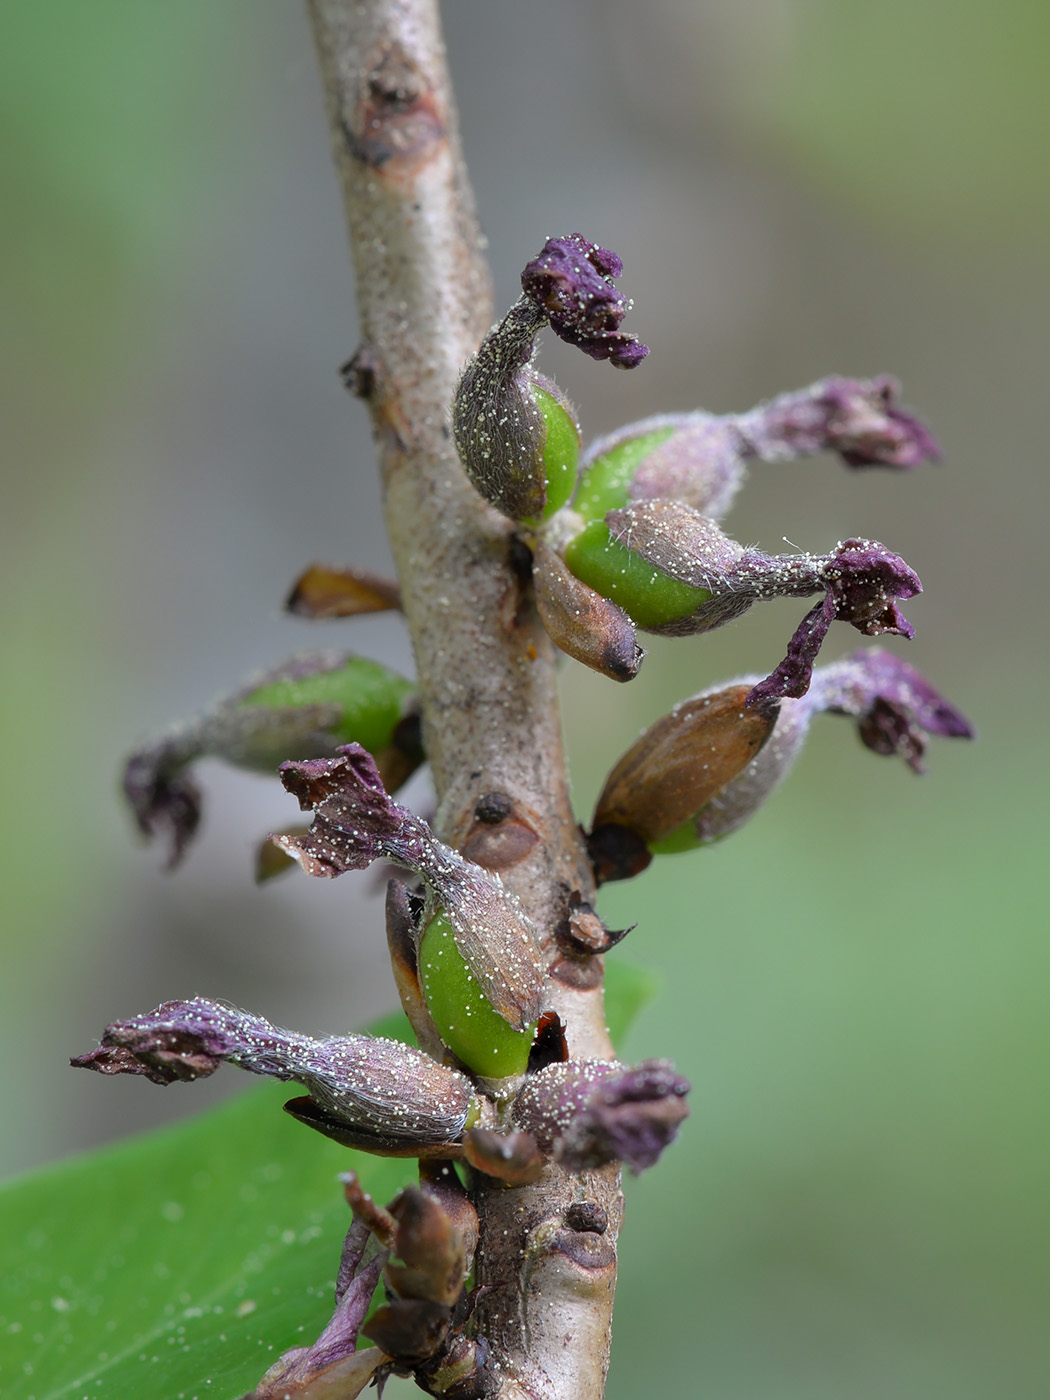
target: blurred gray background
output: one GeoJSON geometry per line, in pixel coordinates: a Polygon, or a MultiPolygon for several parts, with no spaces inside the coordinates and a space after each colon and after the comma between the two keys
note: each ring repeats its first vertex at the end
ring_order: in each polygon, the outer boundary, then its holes
{"type": "MultiPolygon", "coordinates": [[[[946,463],[911,475],[847,474],[832,460],[756,471],[728,524],[741,540],[822,551],[853,532],[881,538],[918,568],[927,592],[907,608],[917,639],[893,643],[977,722],[979,745],[936,744],[926,780],[862,751],[842,721],[822,721],[792,781],[749,827],[715,851],[659,859],[641,880],[609,889],[601,910],[612,924],[639,921],[622,956],[660,970],[667,984],[624,1048],[633,1057],[670,1054],[694,1083],[693,1118],[659,1169],[631,1185],[610,1396],[701,1394],[727,1399],[1045,1396],[1048,1218],[1046,762],[1046,359],[1050,10],[1021,0],[622,0],[448,1],[444,12],[464,135],[502,307],[515,297],[517,272],[549,234],[577,231],[619,252],[649,361],[624,377],[551,344],[542,359],[576,402],[587,436],[665,409],[735,410],[828,373],[895,373],[944,443],[946,463]]],[[[396,619],[308,625],[280,615],[288,583],[313,558],[386,568],[366,412],[343,391],[335,370],[355,346],[353,289],[309,32],[298,7],[266,0],[179,4],[11,0],[0,7],[3,466],[3,775],[2,1171],[13,1171],[182,1114],[244,1086],[232,1072],[188,1090],[75,1076],[64,1064],[110,1021],[176,995],[215,994],[316,1034],[352,1028],[394,1005],[372,878],[251,885],[252,843],[291,815],[277,782],[202,767],[208,800],[202,837],[175,878],[135,842],[115,782],[126,748],[295,648],[342,644],[410,669],[409,646],[396,619]]],[[[638,680],[624,689],[565,665],[565,724],[581,818],[620,751],[676,699],[738,672],[770,669],[801,613],[785,601],[708,638],[654,646],[638,680]]],[[[851,650],[856,634],[835,628],[825,658],[851,650]]]]}

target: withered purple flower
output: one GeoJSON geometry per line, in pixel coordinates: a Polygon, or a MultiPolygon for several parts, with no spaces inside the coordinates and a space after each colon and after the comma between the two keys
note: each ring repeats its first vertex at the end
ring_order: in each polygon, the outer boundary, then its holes
{"type": "Polygon", "coordinates": [[[847,466],[858,468],[880,466],[907,470],[940,458],[940,446],[922,420],[899,404],[900,384],[893,376],[882,375],[868,381],[837,376],[828,377],[800,391],[785,393],[734,420],[749,453],[767,461],[785,460],[822,451],[835,451],[847,466]]]}
{"type": "Polygon", "coordinates": [[[778,597],[800,597],[823,591],[826,597],[805,617],[790,642],[787,656],[767,680],[753,690],[750,703],[805,694],[813,663],[833,620],[844,620],[869,637],[888,633],[911,637],[914,630],[895,604],[922,591],[919,578],[901,558],[876,541],[853,538],[840,543],[827,555],[798,554],[773,556],[744,547],[724,534],[714,522],[690,507],[668,499],[636,503],[607,515],[613,539],[670,577],[709,594],[685,616],[646,629],[668,635],[687,635],[717,628],[743,614],[757,601],[778,597]]]}
{"type": "Polygon", "coordinates": [[[630,304],[610,281],[623,275],[623,265],[618,256],[576,235],[549,239],[539,255],[526,266],[520,279],[525,297],[546,319],[557,336],[597,360],[607,360],[621,368],[633,368],[649,353],[647,347],[619,328],[630,304]]]}
{"type": "MultiPolygon", "coordinates": [[[[923,757],[928,737],[974,738],[974,727],[918,671],[890,652],[869,647],[815,671],[809,691],[802,698],[781,700],[772,736],[748,766],[700,811],[691,824],[697,843],[720,840],[748,820],[787,775],[805,741],[813,718],[822,711],[854,717],[862,743],[880,755],[900,755],[915,773],[924,773],[923,757]]],[[[747,686],[749,678],[735,684],[747,686]]]]}
{"type": "Polygon", "coordinates": [[[373,758],[358,744],[341,747],[336,758],[281,764],[280,773],[286,788],[299,799],[301,809],[315,811],[314,822],[306,836],[274,836],[274,840],[310,874],[331,879],[349,870],[362,869],[381,857],[420,875],[429,893],[425,922],[440,908],[448,916],[458,947],[488,1001],[514,1028],[523,1029],[537,1019],[545,987],[535,931],[517,898],[504,887],[498,876],[467,860],[437,839],[426,822],[388,796],[373,758]]]}
{"type": "Polygon", "coordinates": [[[295,1100],[288,1106],[295,1116],[339,1140],[384,1155],[416,1155],[460,1140],[474,1093],[467,1077],[440,1064],[421,1051],[396,1041],[361,1034],[320,1040],[276,1028],[261,1017],[205,999],[166,1002],[150,1013],[107,1026],[99,1048],[71,1061],[73,1065],[106,1074],[137,1074],[159,1084],[208,1077],[226,1061],[254,1074],[301,1083],[309,1093],[308,1101],[295,1100]]]}
{"type": "Polygon", "coordinates": [[[336,1290],[336,1303],[332,1317],[314,1345],[289,1349],[266,1373],[254,1391],[244,1400],[320,1400],[337,1395],[342,1400],[352,1400],[369,1384],[377,1368],[391,1358],[377,1347],[357,1351],[357,1338],[366,1317],[388,1252],[376,1249],[366,1223],[355,1218],[344,1241],[336,1290]]]}
{"type": "Polygon", "coordinates": [[[745,413],[718,415],[702,411],[658,415],[633,423],[593,441],[582,455],[579,490],[573,506],[587,519],[604,518],[606,511],[635,501],[664,498],[681,501],[717,521],[725,515],[744,481],[749,460],[784,462],[826,451],[835,452],[847,466],[909,469],[939,458],[939,448],[925,424],[898,404],[899,386],[889,375],[862,381],[833,375],[801,390],[784,394],[745,413]]]}
{"type": "Polygon", "coordinates": [[[605,359],[622,368],[632,368],[649,352],[636,338],[618,329],[629,305],[610,279],[623,271],[617,256],[574,235],[550,240],[522,274],[523,296],[489,333],[463,373],[453,403],[453,432],[462,464],[479,493],[512,519],[535,524],[566,503],[575,485],[579,432],[571,406],[554,383],[538,373],[531,364],[539,333],[548,323],[557,335],[597,360],[605,359]]]}
{"type": "Polygon", "coordinates": [[[343,650],[301,652],[260,674],[186,724],[179,726],[129,756],[123,777],[124,792],[140,830],[147,837],[167,837],[169,844],[168,868],[178,865],[198,827],[201,809],[200,792],[187,769],[202,756],[214,756],[250,771],[272,774],[281,761],[294,754],[306,758],[331,755],[350,738],[359,739],[374,752],[390,786],[399,787],[423,761],[412,685],[384,666],[343,650]]]}
{"type": "Polygon", "coordinates": [[[575,1060],[553,1065],[530,1077],[513,1108],[514,1122],[534,1138],[539,1147],[568,1170],[577,1172],[597,1168],[618,1160],[626,1162],[636,1173],[654,1164],[688,1113],[685,1099],[690,1087],[667,1060],[650,1060],[632,1068],[612,1061],[575,1060]]]}

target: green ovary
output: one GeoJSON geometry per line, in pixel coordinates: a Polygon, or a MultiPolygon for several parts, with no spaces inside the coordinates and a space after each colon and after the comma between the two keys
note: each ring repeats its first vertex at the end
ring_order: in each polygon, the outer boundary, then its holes
{"type": "Polygon", "coordinates": [[[535,402],[545,420],[547,431],[543,452],[543,463],[546,499],[541,519],[546,520],[569,500],[575,485],[580,441],[576,425],[565,409],[552,395],[537,387],[533,387],[532,391],[535,402]]]}
{"type": "Polygon", "coordinates": [[[355,657],[338,669],[320,672],[299,678],[279,680],[262,686],[239,702],[244,706],[302,707],[319,704],[339,704],[343,714],[335,736],[342,742],[356,741],[374,755],[390,745],[393,730],[402,717],[404,702],[414,689],[408,681],[378,663],[355,657]]]}
{"type": "Polygon", "coordinates": [[[638,626],[644,628],[661,626],[688,616],[712,596],[708,590],[692,586],[674,579],[613,539],[608,527],[601,519],[592,522],[570,542],[565,552],[565,562],[574,575],[600,594],[621,606],[638,626]]]}
{"type": "Polygon", "coordinates": [[[648,843],[648,849],[654,854],[673,854],[693,850],[704,844],[697,835],[695,827],[695,818],[691,818],[666,837],[659,841],[648,843]]]}
{"type": "Polygon", "coordinates": [[[515,1030],[497,1013],[482,992],[457,945],[452,927],[443,911],[430,920],[421,940],[419,954],[419,970],[426,1002],[441,1038],[459,1059],[477,1074],[492,1078],[502,1078],[524,1072],[535,1033],[535,1024],[522,1031],[515,1030]]]}
{"type": "Polygon", "coordinates": [[[630,439],[593,461],[582,475],[574,507],[586,520],[602,520],[609,510],[622,508],[628,504],[630,485],[643,459],[674,432],[674,427],[668,427],[630,439]]]}

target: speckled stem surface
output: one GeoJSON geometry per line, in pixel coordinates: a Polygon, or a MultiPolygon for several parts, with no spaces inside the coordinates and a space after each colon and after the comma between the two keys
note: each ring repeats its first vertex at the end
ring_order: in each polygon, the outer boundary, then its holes
{"type": "MultiPolygon", "coordinates": [[[[550,975],[548,1003],[564,1019],[571,1056],[611,1057],[601,989],[565,972],[552,936],[575,889],[588,901],[593,895],[592,876],[569,803],[551,646],[538,620],[531,584],[512,543],[513,527],[481,500],[459,465],[449,432],[449,408],[460,372],[493,319],[489,277],[462,156],[435,0],[310,0],[356,274],[361,339],[349,377],[370,407],[378,449],[386,518],[417,662],[426,748],[438,797],[437,832],[478,861],[487,853],[539,928],[550,975]],[[508,817],[495,826],[475,818],[479,800],[493,794],[509,799],[508,817]]],[[[600,1400],[608,1361],[617,1230],[623,1213],[618,1170],[571,1176],[553,1165],[531,1186],[508,1188],[479,1175],[472,1186],[482,1225],[476,1279],[491,1288],[475,1314],[477,1331],[491,1348],[501,1382],[497,1394],[548,1400],[600,1400]]]]}

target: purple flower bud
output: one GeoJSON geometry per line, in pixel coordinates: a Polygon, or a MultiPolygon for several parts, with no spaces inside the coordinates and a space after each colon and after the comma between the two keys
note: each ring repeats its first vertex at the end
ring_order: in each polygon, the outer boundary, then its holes
{"type": "Polygon", "coordinates": [[[447,913],[459,949],[490,1004],[514,1027],[522,1030],[538,1017],[545,986],[535,930],[516,897],[504,887],[496,874],[483,870],[438,840],[424,821],[386,794],[373,758],[357,744],[340,748],[338,758],[283,764],[280,771],[285,787],[299,799],[302,809],[316,811],[310,832],[304,837],[276,836],[275,841],[311,875],[333,878],[348,870],[362,869],[380,857],[414,871],[424,880],[432,904],[447,913]]]}
{"type": "Polygon", "coordinates": [[[97,1050],[71,1060],[72,1065],[107,1073],[141,1074],[157,1084],[207,1077],[225,1061],[255,1074],[302,1083],[322,1118],[316,1122],[302,1111],[295,1115],[326,1131],[343,1129],[342,1139],[380,1154],[415,1155],[414,1150],[457,1143],[462,1134],[473,1092],[469,1079],[410,1046],[391,1040],[360,1035],[319,1040],[278,1029],[262,1018],[204,999],[163,1003],[154,1012],[108,1026],[97,1050]]]}
{"type": "Polygon", "coordinates": [[[514,1105],[513,1116],[519,1127],[531,1134],[541,1149],[571,1171],[591,1170],[622,1159],[637,1172],[653,1164],[671,1141],[688,1112],[684,1100],[689,1091],[689,1082],[675,1073],[669,1060],[651,1060],[631,1069],[614,1062],[579,1060],[553,1065],[530,1077],[514,1105]]]}
{"type": "Polygon", "coordinates": [[[918,671],[891,653],[878,649],[865,649],[814,672],[810,689],[802,698],[782,700],[772,736],[751,763],[697,815],[692,823],[698,843],[717,841],[739,827],[752,816],[786,776],[805,741],[813,716],[824,711],[855,717],[862,742],[878,754],[899,754],[916,774],[924,771],[922,762],[928,735],[971,739],[975,732],[965,717],[937,692],[918,671]]]}
{"type": "Polygon", "coordinates": [[[377,755],[392,786],[404,782],[423,760],[417,725],[410,724],[413,696],[411,684],[382,665],[343,651],[299,653],[260,675],[234,693],[216,702],[196,719],[177,728],[133,754],[127,762],[122,783],[139,828],[148,838],[167,834],[170,844],[169,869],[179,863],[200,821],[200,792],[185,770],[200,756],[211,755],[251,771],[270,773],[288,756],[313,757],[334,754],[340,744],[356,738],[377,755]]]}
{"type": "Polygon", "coordinates": [[[846,621],[868,637],[889,633],[911,637],[914,630],[895,604],[922,591],[917,574],[898,556],[876,541],[854,538],[842,542],[827,555],[796,554],[771,556],[742,546],[724,534],[714,522],[689,507],[671,500],[654,500],[608,512],[607,521],[614,539],[673,579],[707,591],[710,596],[682,618],[647,629],[669,635],[685,635],[714,629],[743,614],[757,601],[778,597],[800,597],[824,591],[825,599],[808,613],[792,638],[784,661],[750,694],[748,704],[767,703],[782,696],[804,695],[816,656],[833,620],[846,621]]]}
{"type": "Polygon", "coordinates": [[[608,280],[622,275],[623,267],[619,257],[575,235],[548,240],[538,257],[525,266],[521,282],[526,298],[541,311],[558,337],[576,346],[596,360],[609,360],[620,368],[632,368],[648,354],[648,348],[638,342],[637,338],[620,331],[619,326],[629,308],[629,302],[608,280]]]}

